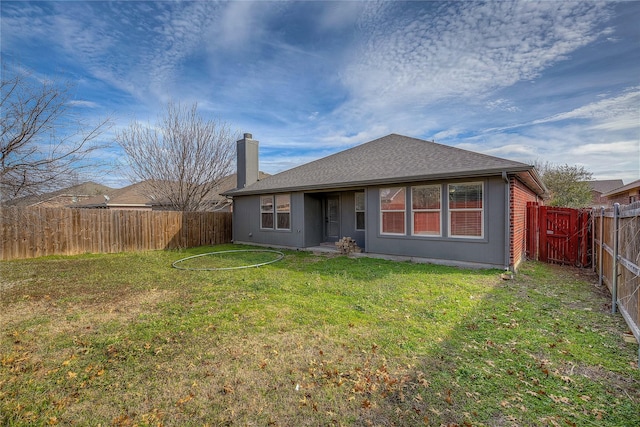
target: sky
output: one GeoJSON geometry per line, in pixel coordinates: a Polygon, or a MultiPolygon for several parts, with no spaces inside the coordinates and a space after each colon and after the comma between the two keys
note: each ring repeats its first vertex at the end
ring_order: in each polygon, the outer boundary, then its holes
{"type": "MultiPolygon", "coordinates": [[[[273,174],[392,133],[405,135],[530,164],[534,162],[582,166],[597,179],[622,179],[626,184],[640,177],[640,1],[487,1],[364,2],[360,1],[311,2],[245,1],[30,1],[0,1],[0,51],[4,65],[30,72],[31,78],[69,81],[74,84],[74,109],[89,121],[111,116],[115,126],[101,138],[112,144],[115,133],[135,120],[153,123],[169,101],[197,105],[202,116],[226,122],[236,133],[251,133],[260,143],[260,170],[273,174]]],[[[105,165],[120,162],[123,155],[114,144],[96,154],[105,165]]],[[[119,173],[111,173],[100,182],[117,188],[129,184],[119,173]]]]}

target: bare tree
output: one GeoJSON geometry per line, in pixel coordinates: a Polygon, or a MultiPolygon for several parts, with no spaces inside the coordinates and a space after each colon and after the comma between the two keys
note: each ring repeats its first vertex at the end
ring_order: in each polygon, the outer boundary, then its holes
{"type": "Polygon", "coordinates": [[[107,118],[94,125],[89,125],[76,118],[72,110],[71,84],[62,85],[49,81],[39,82],[22,72],[10,72],[3,64],[0,82],[0,203],[22,196],[40,193],[67,186],[71,180],[76,179],[81,171],[91,169],[96,164],[90,161],[90,154],[105,145],[98,143],[98,137],[111,126],[111,120],[107,118]]]}
{"type": "Polygon", "coordinates": [[[129,127],[117,133],[116,140],[126,154],[127,171],[125,172],[133,182],[145,182],[147,190],[155,197],[158,203],[172,210],[193,211],[213,209],[218,201],[213,197],[217,195],[220,180],[232,172],[234,156],[234,145],[237,135],[233,134],[226,123],[214,120],[206,120],[197,112],[197,103],[188,108],[170,101],[154,125],[144,125],[136,121],[132,122],[129,127]]]}

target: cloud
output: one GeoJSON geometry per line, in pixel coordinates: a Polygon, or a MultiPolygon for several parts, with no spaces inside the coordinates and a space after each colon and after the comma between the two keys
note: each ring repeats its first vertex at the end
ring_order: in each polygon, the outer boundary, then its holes
{"type": "Polygon", "coordinates": [[[536,78],[540,72],[553,63],[566,59],[571,52],[591,42],[602,34],[595,26],[607,16],[607,7],[599,3],[569,2],[487,2],[455,2],[435,3],[412,3],[410,10],[400,14],[393,3],[386,3],[372,11],[361,22],[363,36],[353,62],[346,65],[343,80],[357,103],[366,103],[369,109],[386,109],[389,105],[408,104],[424,105],[452,97],[481,97],[495,89],[510,86],[519,81],[536,78]]]}
{"type": "Polygon", "coordinates": [[[624,93],[617,96],[608,98],[582,106],[571,111],[534,121],[532,124],[538,124],[575,119],[587,119],[610,123],[614,122],[617,124],[611,125],[607,125],[606,127],[612,126],[618,129],[628,129],[638,126],[638,107],[640,104],[640,87],[628,88],[624,93]],[[635,124],[632,122],[635,115],[635,124]]]}
{"type": "Polygon", "coordinates": [[[209,50],[223,49],[228,50],[244,50],[249,42],[264,35],[262,29],[260,18],[261,13],[263,9],[262,5],[249,2],[230,2],[222,9],[220,19],[216,20],[216,25],[211,26],[208,30],[206,38],[209,43],[209,50]]]}
{"type": "Polygon", "coordinates": [[[512,101],[507,99],[501,98],[500,99],[490,100],[485,103],[486,108],[490,111],[505,111],[513,113],[519,112],[522,110],[518,107],[513,105],[512,101]]]}
{"type": "Polygon", "coordinates": [[[534,157],[536,153],[535,147],[532,145],[527,145],[519,143],[520,144],[509,144],[494,148],[486,149],[483,150],[484,153],[496,156],[509,158],[516,156],[519,158],[527,158],[529,159],[534,157]]]}
{"type": "Polygon", "coordinates": [[[345,29],[349,29],[354,26],[364,7],[365,7],[364,3],[355,1],[343,1],[341,2],[327,2],[322,9],[318,18],[318,25],[321,30],[326,31],[339,31],[345,29]]]}
{"type": "Polygon", "coordinates": [[[640,150],[637,140],[628,140],[626,141],[607,142],[597,143],[592,143],[580,145],[569,149],[568,154],[572,156],[613,154],[620,155],[629,155],[640,150]]]}
{"type": "Polygon", "coordinates": [[[487,129],[486,132],[497,132],[538,125],[549,124],[562,121],[581,120],[585,120],[589,123],[585,125],[592,130],[611,131],[637,130],[639,126],[638,118],[640,101],[640,87],[633,87],[625,89],[622,93],[611,97],[603,98],[602,94],[597,95],[598,100],[594,102],[588,103],[572,110],[528,122],[518,124],[504,127],[487,129]]]}
{"type": "Polygon", "coordinates": [[[69,105],[76,107],[83,108],[96,108],[99,106],[96,102],[84,100],[73,100],[69,102],[69,105]]]}

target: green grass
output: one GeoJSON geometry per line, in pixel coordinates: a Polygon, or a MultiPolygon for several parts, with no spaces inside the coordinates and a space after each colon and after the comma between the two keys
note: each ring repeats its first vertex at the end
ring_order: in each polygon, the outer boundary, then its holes
{"type": "MultiPolygon", "coordinates": [[[[608,313],[609,296],[595,285],[594,277],[575,269],[527,262],[513,281],[502,281],[498,270],[467,270],[448,267],[289,252],[282,261],[257,268],[228,271],[187,271],[170,268],[171,263],[186,256],[243,247],[226,245],[189,250],[47,258],[0,263],[0,425],[329,425],[461,425],[640,426],[640,372],[636,366],[638,346],[620,339],[626,327],[620,316],[608,313]]],[[[223,266],[264,262],[266,254],[246,253],[194,258],[189,266],[223,266]]]]}

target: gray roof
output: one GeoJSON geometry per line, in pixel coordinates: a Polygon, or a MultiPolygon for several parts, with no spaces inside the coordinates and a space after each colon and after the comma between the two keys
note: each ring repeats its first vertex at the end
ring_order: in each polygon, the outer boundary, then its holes
{"type": "MultiPolygon", "coordinates": [[[[162,200],[155,197],[153,187],[149,185],[147,181],[143,181],[118,189],[111,189],[99,195],[78,203],[76,206],[81,207],[101,207],[114,206],[143,207],[160,206],[169,204],[166,200],[162,200]],[[108,196],[108,200],[103,196],[108,196]]],[[[218,183],[218,189],[215,194],[210,194],[207,198],[208,201],[215,202],[224,197],[219,195],[236,187],[237,179],[237,174],[231,174],[220,179],[218,183]]],[[[264,179],[270,175],[263,172],[259,172],[260,179],[264,179]]],[[[169,183],[165,185],[173,185],[169,183]]]]}
{"type": "Polygon", "coordinates": [[[610,196],[628,191],[636,188],[640,188],[640,180],[636,180],[626,185],[619,187],[608,192],[602,195],[605,196],[610,196]]]}
{"type": "Polygon", "coordinates": [[[605,193],[623,186],[623,181],[620,179],[615,179],[613,180],[599,180],[589,181],[588,183],[591,189],[592,190],[601,193],[605,193]]]}
{"type": "Polygon", "coordinates": [[[112,188],[89,181],[83,183],[51,192],[35,195],[26,196],[6,202],[6,206],[19,206],[17,207],[34,206],[49,201],[62,196],[79,196],[88,197],[114,190],[112,188]]]}
{"type": "MultiPolygon", "coordinates": [[[[334,189],[347,188],[356,186],[421,181],[459,177],[483,176],[505,172],[526,172],[533,173],[533,166],[518,162],[482,154],[432,142],[395,134],[392,134],[271,176],[242,189],[238,189],[225,193],[232,196],[239,195],[258,194],[271,192],[334,189]]],[[[539,192],[544,193],[545,187],[538,182],[539,192]]],[[[539,181],[535,173],[535,181],[539,181]]]]}

